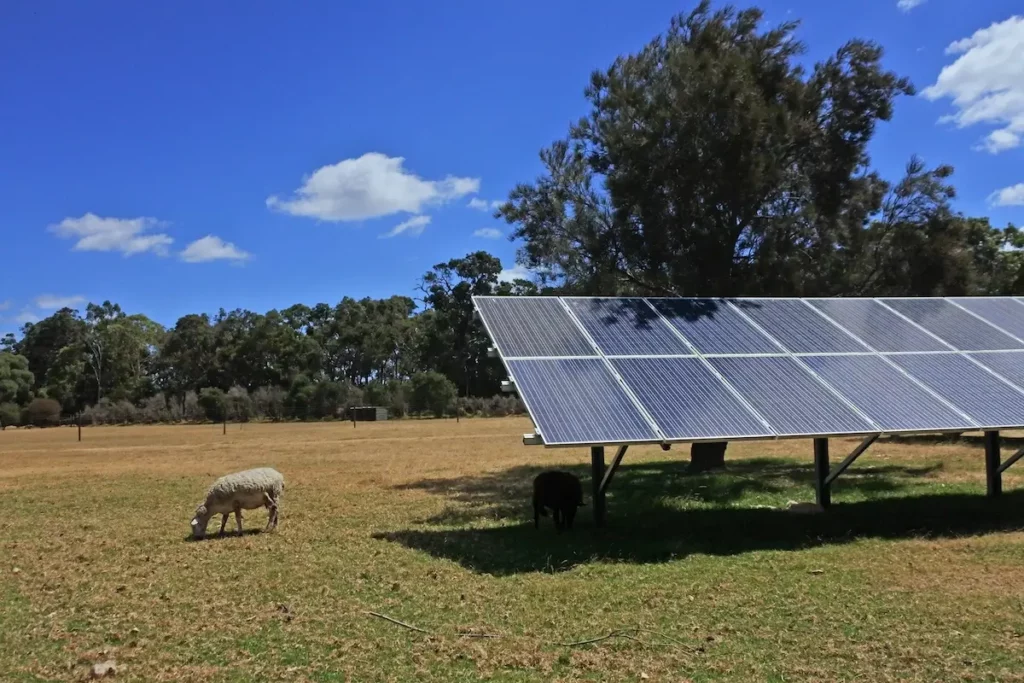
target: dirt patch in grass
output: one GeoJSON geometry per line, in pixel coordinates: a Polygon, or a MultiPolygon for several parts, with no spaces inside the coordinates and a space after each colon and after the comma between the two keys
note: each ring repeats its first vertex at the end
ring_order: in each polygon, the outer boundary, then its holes
{"type": "MultiPolygon", "coordinates": [[[[630,449],[609,493],[609,527],[594,529],[584,507],[573,532],[557,535],[549,518],[535,531],[529,504],[530,481],[539,470],[555,467],[578,472],[589,495],[589,455],[585,449],[549,451],[521,446],[526,420],[460,421],[259,425],[201,426],[106,428],[69,429],[13,430],[0,435],[0,680],[79,680],[92,662],[114,657],[121,666],[117,680],[232,681],[464,680],[529,681],[712,680],[1022,680],[1022,589],[1014,579],[1024,559],[1024,483],[1012,469],[1006,476],[1004,501],[985,501],[981,449],[976,440],[909,440],[877,443],[835,485],[833,510],[820,517],[782,512],[789,501],[812,501],[811,443],[800,441],[737,444],[729,447],[727,472],[694,476],[686,473],[686,450],[630,449]],[[274,465],[288,480],[278,531],[264,534],[265,511],[245,514],[246,536],[187,542],[189,518],[211,481],[223,473],[257,465],[274,465]],[[369,615],[373,610],[430,632],[421,633],[369,615]],[[570,648],[567,644],[615,632],[617,636],[570,648]]],[[[837,439],[832,452],[838,461],[857,442],[837,439]]]]}

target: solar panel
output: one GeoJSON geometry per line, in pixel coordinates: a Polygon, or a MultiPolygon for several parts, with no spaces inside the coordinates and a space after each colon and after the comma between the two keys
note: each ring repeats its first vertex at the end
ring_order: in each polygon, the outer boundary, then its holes
{"type": "Polygon", "coordinates": [[[1024,306],[1017,300],[999,297],[957,297],[950,300],[999,327],[1001,329],[1018,338],[1024,338],[1024,306]]]}
{"type": "Polygon", "coordinates": [[[476,302],[490,334],[503,357],[536,357],[597,356],[596,352],[559,300],[554,297],[478,297],[476,302]]]}
{"type": "Polygon", "coordinates": [[[962,350],[989,350],[1024,349],[1024,344],[988,325],[948,301],[940,299],[880,299],[884,304],[891,307],[957,349],[962,350]]]}
{"type": "Polygon", "coordinates": [[[807,299],[809,303],[875,350],[886,352],[938,351],[949,350],[948,346],[877,302],[870,299],[807,299]]]}
{"type": "Polygon", "coordinates": [[[657,435],[601,359],[553,359],[510,360],[508,364],[518,390],[535,420],[546,444],[603,443],[658,441],[657,435]]]}
{"type": "Polygon", "coordinates": [[[1024,428],[1024,301],[1007,297],[847,299],[746,299],[606,297],[488,297],[474,297],[475,305],[546,446],[824,436],[856,434],[1024,428]]]}
{"type": "Polygon", "coordinates": [[[981,426],[986,428],[1009,427],[1024,425],[1024,395],[959,353],[945,354],[903,355],[891,356],[892,360],[937,393],[951,402],[981,426]]]}
{"type": "Polygon", "coordinates": [[[740,309],[786,349],[795,353],[818,353],[863,352],[869,349],[801,301],[792,299],[741,299],[735,303],[740,309]]]}
{"type": "Polygon", "coordinates": [[[649,299],[658,311],[702,354],[778,353],[781,349],[741,315],[723,299],[649,299]]]}
{"type": "Polygon", "coordinates": [[[956,428],[977,428],[975,424],[931,394],[912,379],[882,358],[874,355],[859,356],[822,356],[803,356],[803,361],[818,375],[836,389],[862,412],[885,431],[923,431],[956,428]]]}
{"type": "Polygon", "coordinates": [[[665,322],[661,315],[641,298],[564,298],[565,301],[604,355],[687,355],[693,352],[665,322]]]}
{"type": "Polygon", "coordinates": [[[1024,352],[1007,351],[1003,352],[979,353],[969,354],[973,359],[989,368],[1018,387],[1024,388],[1024,352]]]}
{"type": "Polygon", "coordinates": [[[779,356],[763,357],[714,357],[709,361],[768,422],[780,436],[825,434],[870,433],[879,431],[832,393],[793,358],[779,356]]]}
{"type": "Polygon", "coordinates": [[[699,358],[639,358],[635,359],[613,359],[613,365],[668,439],[687,440],[715,438],[730,439],[749,437],[769,437],[774,435],[728,388],[699,358]]]}

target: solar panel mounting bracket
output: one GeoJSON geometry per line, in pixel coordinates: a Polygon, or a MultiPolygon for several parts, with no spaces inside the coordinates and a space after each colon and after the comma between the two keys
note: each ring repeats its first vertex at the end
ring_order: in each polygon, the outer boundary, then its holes
{"type": "Polygon", "coordinates": [[[514,380],[505,380],[501,382],[501,388],[502,392],[507,393],[516,393],[517,389],[514,380]]]}
{"type": "Polygon", "coordinates": [[[500,358],[500,354],[496,347],[488,347],[487,352],[487,357],[493,359],[500,358]]]}
{"type": "Polygon", "coordinates": [[[535,433],[523,433],[522,440],[523,444],[529,446],[533,446],[544,445],[543,439],[539,434],[535,433]]]}

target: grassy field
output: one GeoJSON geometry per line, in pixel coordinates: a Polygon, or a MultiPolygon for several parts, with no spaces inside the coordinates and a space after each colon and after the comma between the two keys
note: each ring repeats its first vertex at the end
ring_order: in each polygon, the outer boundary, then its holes
{"type": "MultiPolygon", "coordinates": [[[[998,504],[985,500],[982,450],[978,441],[877,443],[834,487],[834,507],[827,515],[805,516],[779,511],[790,501],[812,501],[810,442],[733,444],[726,474],[687,476],[685,450],[631,449],[611,488],[607,529],[594,529],[587,506],[572,532],[557,536],[549,518],[535,531],[528,499],[532,475],[553,465],[578,472],[589,495],[589,454],[582,449],[550,451],[520,445],[530,423],[521,419],[360,423],[231,426],[225,437],[218,426],[88,428],[80,445],[73,429],[0,431],[0,681],[82,680],[92,663],[113,657],[120,666],[117,681],[464,681],[621,681],[1024,680],[1024,464],[1004,477],[1007,493],[998,504]],[[277,532],[262,533],[266,511],[246,513],[247,535],[187,541],[191,514],[215,476],[258,464],[277,467],[288,480],[277,532]],[[417,626],[424,634],[371,615],[371,610],[417,626]],[[565,645],[615,632],[619,635],[586,645],[565,645]]],[[[832,450],[836,462],[855,444],[838,440],[832,450]]]]}

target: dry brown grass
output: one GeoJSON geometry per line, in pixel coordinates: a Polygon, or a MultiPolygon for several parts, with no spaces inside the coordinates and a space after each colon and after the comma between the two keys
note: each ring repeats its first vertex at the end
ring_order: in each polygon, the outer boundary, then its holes
{"type": "MultiPolygon", "coordinates": [[[[517,419],[346,424],[232,425],[223,437],[220,426],[88,428],[80,445],[72,429],[0,431],[0,680],[80,680],[91,662],[113,656],[123,667],[118,680],[177,681],[640,680],[900,680],[1024,680],[1024,497],[1024,479],[1012,469],[1003,480],[1009,495],[997,505],[985,500],[981,452],[977,443],[878,443],[835,485],[835,508],[823,517],[797,517],[766,508],[811,498],[809,442],[733,444],[727,474],[686,476],[685,452],[632,449],[613,485],[607,530],[593,529],[585,507],[574,532],[557,536],[549,519],[535,532],[528,503],[529,480],[543,467],[571,468],[587,479],[588,454],[583,449],[547,451],[520,445],[529,422],[517,419]],[[222,473],[259,465],[274,465],[288,480],[277,532],[187,542],[190,515],[211,481],[222,473]],[[583,647],[558,645],[602,635],[616,629],[642,629],[583,647]],[[427,636],[366,614],[374,610],[432,631],[427,636]],[[464,631],[501,635],[486,639],[459,636],[464,631]]],[[[253,511],[244,518],[248,530],[263,528],[266,513],[253,511]]],[[[835,442],[835,460],[852,444],[835,442]]]]}

